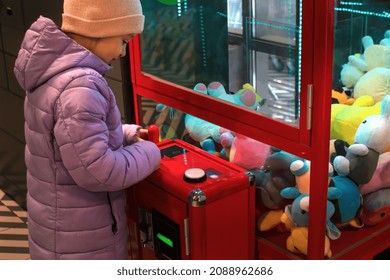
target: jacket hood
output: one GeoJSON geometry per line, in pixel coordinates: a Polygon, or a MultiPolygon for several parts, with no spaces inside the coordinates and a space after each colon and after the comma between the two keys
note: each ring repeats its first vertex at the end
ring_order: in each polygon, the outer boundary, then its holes
{"type": "Polygon", "coordinates": [[[78,67],[86,67],[94,69],[101,74],[105,74],[111,67],[90,51],[80,45],[60,30],[52,20],[41,16],[31,26],[27,31],[24,38],[15,63],[14,73],[18,82],[24,90],[31,91],[43,84],[56,75],[71,68],[78,67]]]}

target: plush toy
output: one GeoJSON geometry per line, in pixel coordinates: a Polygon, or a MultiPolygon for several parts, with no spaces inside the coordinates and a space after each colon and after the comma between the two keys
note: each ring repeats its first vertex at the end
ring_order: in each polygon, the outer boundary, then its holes
{"type": "Polygon", "coordinates": [[[390,216],[390,185],[388,188],[384,188],[365,195],[363,198],[364,203],[361,216],[363,221],[365,225],[370,226],[376,225],[386,219],[390,216]]]}
{"type": "MultiPolygon", "coordinates": [[[[287,228],[291,227],[291,234],[286,242],[287,249],[293,252],[307,254],[307,234],[301,234],[307,231],[303,229],[309,226],[309,206],[310,184],[310,161],[297,160],[291,163],[290,168],[291,172],[295,175],[296,181],[296,186],[284,188],[281,192],[281,196],[287,199],[293,199],[292,204],[286,206],[281,218],[281,222],[284,223],[287,228]]],[[[328,238],[335,239],[339,238],[340,234],[339,230],[330,220],[335,211],[334,205],[327,199],[326,220],[325,243],[325,255],[330,256],[331,252],[329,246],[329,242],[328,238]]],[[[328,190],[328,199],[339,199],[343,194],[337,189],[331,186],[328,190]]],[[[329,163],[329,173],[332,174],[333,170],[332,166],[329,163]]]]}
{"type": "MultiPolygon", "coordinates": [[[[291,233],[289,237],[287,238],[286,243],[286,248],[291,252],[297,254],[302,254],[307,255],[308,251],[308,228],[306,227],[291,227],[291,233]]],[[[328,258],[332,258],[332,252],[330,246],[330,242],[329,238],[325,235],[324,244],[324,256],[328,258]]],[[[288,223],[284,220],[283,221],[284,223],[288,223]]]]}
{"type": "MultiPolygon", "coordinates": [[[[226,155],[230,162],[246,169],[251,169],[260,167],[263,163],[265,159],[270,153],[270,146],[243,135],[229,131],[218,126],[218,135],[211,135],[211,137],[215,142],[220,143],[227,152],[226,155]]],[[[198,92],[212,96],[252,110],[257,110],[259,107],[258,97],[249,84],[243,86],[245,87],[235,94],[227,94],[222,84],[218,82],[212,82],[207,87],[203,84],[200,83],[196,85],[194,89],[198,92]]],[[[185,121],[186,128],[189,132],[191,137],[200,142],[203,148],[208,147],[208,150],[215,151],[211,148],[213,147],[209,137],[205,138],[207,135],[204,128],[206,126],[201,119],[202,126],[199,125],[199,119],[187,114],[185,121]]],[[[213,130],[215,133],[217,130],[213,130]]]]}
{"type": "MultiPolygon", "coordinates": [[[[340,227],[348,224],[354,227],[361,227],[362,224],[359,218],[359,210],[362,204],[362,198],[357,186],[353,181],[346,177],[334,176],[334,171],[332,166],[329,162],[329,174],[328,183],[329,189],[333,192],[328,194],[328,198],[335,206],[335,215],[333,215],[332,222],[337,224],[340,227]],[[337,197],[335,199],[331,197],[337,197]]],[[[284,198],[297,196],[298,193],[309,195],[310,193],[310,161],[295,160],[291,165],[290,168],[296,179],[296,188],[289,188],[283,189],[281,194],[284,198]]]]}
{"type": "Polygon", "coordinates": [[[346,156],[337,156],[333,161],[334,168],[339,175],[347,176],[353,180],[356,184],[364,184],[370,181],[376,169],[380,154],[384,152],[389,148],[390,142],[390,95],[386,95],[382,102],[380,114],[368,116],[359,126],[355,135],[354,143],[348,147],[346,156]]]}
{"type": "Polygon", "coordinates": [[[257,168],[262,166],[265,160],[270,154],[270,149],[269,145],[263,143],[255,140],[244,135],[236,133],[234,138],[232,140],[231,146],[229,151],[228,156],[230,162],[235,164],[246,169],[252,169],[257,168]]]}
{"type": "Polygon", "coordinates": [[[361,54],[356,54],[348,57],[348,63],[342,65],[342,69],[340,73],[340,79],[344,86],[350,89],[353,89],[359,79],[363,76],[366,71],[361,69],[363,67],[359,67],[359,64],[354,65],[355,59],[355,57],[360,59],[361,54]]]}
{"type": "Polygon", "coordinates": [[[251,89],[245,88],[247,89],[241,89],[238,93],[234,94],[228,94],[223,86],[220,82],[211,82],[207,87],[203,84],[197,84],[194,89],[199,92],[205,93],[206,89],[208,95],[215,97],[246,108],[254,110],[258,108],[257,96],[255,92],[251,89]]]}
{"type": "Polygon", "coordinates": [[[373,39],[369,36],[362,37],[362,42],[364,49],[364,53],[361,55],[359,54],[348,56],[348,63],[343,66],[340,74],[342,83],[349,88],[353,88],[353,97],[356,98],[363,95],[369,95],[373,97],[376,102],[380,101],[385,95],[390,93],[390,85],[389,81],[390,77],[390,34],[389,30],[384,33],[384,39],[378,44],[374,44],[373,39]]]}
{"type": "Polygon", "coordinates": [[[341,92],[334,90],[332,90],[332,104],[344,104],[351,105],[354,103],[355,99],[348,96],[345,92],[341,92]]]}
{"type": "MultiPolygon", "coordinates": [[[[212,123],[191,115],[187,114],[185,117],[185,126],[188,132],[190,137],[194,140],[199,142],[201,146],[206,139],[211,139],[218,143],[219,143],[220,129],[221,127],[212,123]]],[[[207,87],[203,84],[198,84],[193,88],[196,92],[207,95],[207,87]]],[[[209,148],[205,150],[211,150],[209,148]]]]}
{"type": "MultiPolygon", "coordinates": [[[[280,221],[285,224],[287,228],[290,228],[291,234],[286,241],[286,246],[288,250],[294,253],[298,253],[307,254],[308,250],[308,236],[309,214],[310,207],[309,206],[309,194],[300,194],[297,188],[293,187],[282,189],[281,194],[285,198],[295,199],[291,205],[287,205],[280,221]]],[[[325,247],[324,256],[331,257],[332,253],[331,254],[329,238],[336,239],[340,237],[340,231],[330,220],[335,211],[334,205],[328,199],[327,203],[326,218],[326,230],[324,238],[325,240],[325,247]]],[[[332,199],[336,199],[341,195],[337,189],[333,188],[328,188],[328,198],[332,199]]]]}
{"type": "Polygon", "coordinates": [[[280,195],[281,190],[288,186],[293,186],[296,184],[295,177],[290,170],[290,166],[293,161],[300,159],[299,157],[284,151],[277,151],[268,156],[261,168],[253,169],[250,171],[255,175],[256,197],[256,203],[259,210],[257,217],[257,229],[260,231],[267,231],[278,226],[281,222],[280,219],[284,208],[289,202],[280,195]]]}
{"type": "Polygon", "coordinates": [[[290,166],[291,173],[295,176],[296,180],[296,184],[297,190],[300,194],[309,194],[310,192],[310,161],[297,160],[293,162],[292,162],[290,166]]]}
{"type": "MultiPolygon", "coordinates": [[[[354,98],[357,98],[361,96],[368,95],[372,96],[376,102],[381,101],[385,95],[390,94],[390,68],[378,67],[371,70],[362,76],[357,82],[354,88],[353,95],[354,98]]],[[[390,51],[390,46],[389,49],[390,51]]]]}
{"type": "Polygon", "coordinates": [[[353,105],[339,104],[332,104],[331,111],[331,139],[339,139],[351,144],[353,143],[356,131],[361,122],[369,115],[379,114],[381,102],[376,103],[372,97],[367,95],[368,96],[362,96],[356,99],[353,105]]]}
{"type": "Polygon", "coordinates": [[[359,190],[360,192],[363,196],[381,189],[390,187],[390,152],[388,151],[379,155],[378,163],[373,175],[370,181],[365,184],[363,184],[359,185],[359,190]]]}
{"type": "MultiPolygon", "coordinates": [[[[332,139],[330,140],[329,155],[329,162],[333,165],[334,158],[339,155],[345,156],[346,155],[346,151],[349,146],[349,144],[345,141],[338,139],[332,139]]],[[[333,174],[336,175],[338,174],[333,174]]]]}
{"type": "Polygon", "coordinates": [[[249,90],[253,91],[256,95],[256,100],[259,104],[262,103],[263,100],[261,96],[257,93],[255,89],[251,84],[247,83],[245,83],[242,88],[242,90],[238,91],[239,94],[243,92],[245,90],[249,90]]]}
{"type": "MultiPolygon", "coordinates": [[[[294,199],[291,205],[287,205],[284,212],[290,219],[295,227],[309,227],[309,194],[303,194],[299,193],[298,189],[294,187],[289,187],[281,190],[281,195],[285,198],[290,199],[294,199]]],[[[340,237],[341,233],[339,229],[332,223],[331,218],[335,212],[335,207],[333,203],[328,200],[336,200],[340,198],[342,194],[339,189],[332,187],[328,187],[328,197],[326,215],[326,233],[328,237],[332,239],[336,239],[340,237]]]]}
{"type": "MultiPolygon", "coordinates": [[[[221,134],[227,134],[228,132],[219,126],[194,116],[187,114],[185,117],[185,126],[191,138],[200,143],[200,146],[210,153],[214,153],[216,151],[215,147],[215,143],[220,143],[221,134]]],[[[250,89],[241,89],[238,94],[228,94],[221,83],[217,82],[212,82],[207,86],[202,83],[196,84],[194,88],[195,91],[201,94],[206,94],[232,103],[253,110],[257,109],[258,105],[256,94],[250,89]]],[[[233,141],[233,139],[229,139],[231,143],[224,145],[229,148],[233,141]]],[[[231,132],[230,137],[234,136],[231,132]]]]}
{"type": "Polygon", "coordinates": [[[361,210],[363,202],[362,196],[359,191],[358,186],[352,180],[347,177],[343,176],[332,176],[330,179],[329,187],[334,187],[339,191],[340,195],[335,199],[329,199],[334,204],[335,208],[335,212],[331,219],[332,222],[337,225],[338,228],[344,227],[348,225],[357,228],[361,228],[364,224],[361,219],[361,210]]]}

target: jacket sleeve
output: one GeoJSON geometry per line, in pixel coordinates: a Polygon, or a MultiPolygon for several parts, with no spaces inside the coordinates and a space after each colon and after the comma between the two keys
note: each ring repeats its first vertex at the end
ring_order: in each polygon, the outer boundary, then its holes
{"type": "Polygon", "coordinates": [[[138,130],[141,129],[141,126],[132,124],[123,124],[122,127],[124,138],[123,145],[130,145],[138,141],[137,136],[138,138],[138,130]]]}
{"type": "Polygon", "coordinates": [[[70,87],[62,93],[57,102],[55,115],[57,119],[54,131],[54,137],[57,142],[63,163],[74,181],[81,187],[89,191],[114,191],[126,188],[144,179],[159,167],[161,158],[159,149],[154,143],[147,141],[140,141],[127,146],[123,146],[123,134],[119,111],[112,94],[107,96],[101,94],[102,89],[95,85],[87,87],[70,87]],[[113,118],[113,114],[118,116],[113,118]]]}

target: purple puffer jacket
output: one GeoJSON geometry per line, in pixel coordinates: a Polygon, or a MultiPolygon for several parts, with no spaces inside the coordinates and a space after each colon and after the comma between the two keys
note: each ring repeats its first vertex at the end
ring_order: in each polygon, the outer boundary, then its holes
{"type": "Polygon", "coordinates": [[[146,141],[137,142],[123,147],[124,138],[120,114],[113,94],[102,75],[111,68],[95,55],[78,44],[57,28],[53,21],[41,16],[27,31],[16,61],[14,72],[19,83],[26,91],[24,108],[25,118],[25,137],[26,141],[25,158],[27,169],[27,203],[30,253],[32,259],[127,259],[127,232],[124,189],[145,178],[160,166],[160,151],[154,143],[146,141]]]}

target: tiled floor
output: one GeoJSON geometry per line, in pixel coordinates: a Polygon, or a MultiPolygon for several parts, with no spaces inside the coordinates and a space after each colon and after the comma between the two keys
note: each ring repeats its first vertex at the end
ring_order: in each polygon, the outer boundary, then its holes
{"type": "Polygon", "coordinates": [[[0,191],[0,260],[25,260],[30,259],[27,236],[28,232],[26,223],[27,219],[27,212],[23,209],[14,201],[1,190],[0,191]]]}

